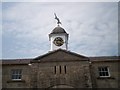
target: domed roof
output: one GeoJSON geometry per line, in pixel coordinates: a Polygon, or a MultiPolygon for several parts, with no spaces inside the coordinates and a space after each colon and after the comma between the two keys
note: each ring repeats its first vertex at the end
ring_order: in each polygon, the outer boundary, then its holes
{"type": "Polygon", "coordinates": [[[51,34],[55,34],[64,33],[68,34],[66,32],[62,27],[58,26],[56,27],[55,27],[51,33],[51,34]]]}

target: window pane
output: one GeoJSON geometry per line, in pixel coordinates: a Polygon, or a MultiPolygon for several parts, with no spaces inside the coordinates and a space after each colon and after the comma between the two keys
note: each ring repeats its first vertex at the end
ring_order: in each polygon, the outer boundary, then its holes
{"type": "Polygon", "coordinates": [[[104,70],[107,71],[108,71],[107,67],[105,67],[104,70]]]}
{"type": "Polygon", "coordinates": [[[108,72],[104,73],[107,75],[105,76],[109,76],[108,72]]]}
{"type": "Polygon", "coordinates": [[[19,74],[18,79],[21,79],[21,75],[20,76],[19,74]]]}
{"type": "Polygon", "coordinates": [[[106,73],[102,72],[102,76],[105,76],[105,74],[106,73]]]}
{"type": "Polygon", "coordinates": [[[101,71],[105,71],[104,68],[101,68],[101,71]]]}

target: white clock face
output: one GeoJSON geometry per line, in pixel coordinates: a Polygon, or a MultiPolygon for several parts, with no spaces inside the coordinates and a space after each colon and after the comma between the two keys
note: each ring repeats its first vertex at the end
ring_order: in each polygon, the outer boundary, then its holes
{"type": "Polygon", "coordinates": [[[60,37],[56,37],[53,42],[56,46],[62,46],[64,43],[63,39],[60,37]]]}

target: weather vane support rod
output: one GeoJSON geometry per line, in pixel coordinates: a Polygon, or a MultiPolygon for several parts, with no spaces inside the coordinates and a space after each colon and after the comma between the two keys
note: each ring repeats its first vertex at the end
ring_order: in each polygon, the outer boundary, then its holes
{"type": "Polygon", "coordinates": [[[62,24],[56,14],[57,13],[54,13],[55,17],[55,18],[57,21],[58,27],[60,23],[61,24],[62,24]]]}

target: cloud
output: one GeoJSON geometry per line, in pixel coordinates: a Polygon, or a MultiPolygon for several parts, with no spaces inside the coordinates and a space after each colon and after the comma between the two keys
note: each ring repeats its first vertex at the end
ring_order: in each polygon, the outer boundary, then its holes
{"type": "Polygon", "coordinates": [[[1,36],[0,41],[0,57],[2,57],[2,12],[1,14],[2,10],[2,3],[0,1],[0,9],[1,7],[0,12],[0,38],[1,36]]]}
{"type": "Polygon", "coordinates": [[[118,8],[117,3],[96,3],[98,2],[90,3],[83,2],[69,3],[28,3],[30,2],[22,3],[18,3],[6,2],[8,3],[3,3],[3,33],[3,58],[13,58],[32,57],[43,54],[44,52],[48,52],[50,49],[50,43],[48,39],[48,34],[53,30],[56,25],[56,20],[55,22],[53,13],[56,12],[62,23],[62,27],[70,34],[69,41],[69,50],[88,56],[93,56],[98,55],[96,56],[105,55],[117,55],[118,51],[117,46],[118,48],[118,38],[117,40],[118,34],[117,22],[118,18],[117,9],[118,8]]]}
{"type": "Polygon", "coordinates": [[[20,0],[22,1],[14,0],[2,0],[2,2],[118,2],[120,0],[33,0],[35,1],[31,0],[20,0]]]}

